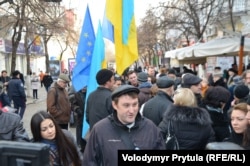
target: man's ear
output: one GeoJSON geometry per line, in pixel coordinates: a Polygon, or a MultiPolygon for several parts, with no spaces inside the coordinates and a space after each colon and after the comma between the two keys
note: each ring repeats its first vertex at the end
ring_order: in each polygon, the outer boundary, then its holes
{"type": "Polygon", "coordinates": [[[115,102],[113,101],[112,100],[112,105],[115,110],[117,110],[117,106],[115,102]]]}

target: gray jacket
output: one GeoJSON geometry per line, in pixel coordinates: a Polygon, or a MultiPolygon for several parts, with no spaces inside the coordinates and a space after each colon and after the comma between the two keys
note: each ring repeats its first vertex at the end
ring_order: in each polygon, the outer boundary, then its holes
{"type": "Polygon", "coordinates": [[[14,113],[2,112],[0,109],[0,140],[15,141],[24,141],[29,142],[30,140],[26,131],[23,126],[23,122],[21,120],[20,116],[14,113]]]}

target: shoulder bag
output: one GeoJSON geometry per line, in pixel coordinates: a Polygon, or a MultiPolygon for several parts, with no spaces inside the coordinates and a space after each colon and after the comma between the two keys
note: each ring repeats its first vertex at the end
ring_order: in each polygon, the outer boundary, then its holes
{"type": "Polygon", "coordinates": [[[179,150],[179,144],[174,132],[174,129],[172,124],[172,120],[169,120],[168,127],[168,129],[166,137],[166,143],[165,141],[166,145],[166,149],[169,150],[179,150]]]}

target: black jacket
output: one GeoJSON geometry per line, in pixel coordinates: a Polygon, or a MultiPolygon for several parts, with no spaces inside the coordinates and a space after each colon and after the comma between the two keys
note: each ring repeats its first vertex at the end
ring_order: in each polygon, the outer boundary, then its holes
{"type": "Polygon", "coordinates": [[[50,87],[53,82],[53,80],[51,76],[49,75],[44,75],[43,80],[42,81],[45,87],[50,87]]]}
{"type": "Polygon", "coordinates": [[[119,132],[116,130],[121,130],[125,132],[128,136],[132,143],[141,150],[165,150],[165,143],[159,129],[149,120],[147,118],[141,117],[139,113],[137,115],[134,126],[130,128],[120,123],[115,112],[115,113],[98,122],[91,131],[89,139],[84,152],[83,161],[83,165],[100,166],[100,165],[105,166],[118,166],[118,150],[128,150],[131,148],[128,148],[121,138],[119,132]]]}
{"type": "Polygon", "coordinates": [[[220,142],[224,140],[224,139],[229,137],[230,135],[230,123],[228,118],[224,116],[223,110],[219,108],[214,108],[210,106],[206,105],[206,108],[210,115],[211,119],[213,123],[212,126],[214,130],[216,139],[216,141],[220,142]]]}
{"type": "Polygon", "coordinates": [[[8,86],[8,94],[10,98],[10,100],[13,96],[16,97],[21,97],[25,99],[23,100],[26,100],[26,96],[24,88],[24,85],[22,81],[21,80],[21,79],[14,77],[9,81],[8,86]]]}
{"type": "Polygon", "coordinates": [[[159,128],[160,128],[164,137],[166,137],[166,136],[168,129],[169,120],[172,120],[172,124],[174,129],[175,134],[179,143],[180,150],[204,150],[206,146],[207,143],[212,142],[215,140],[214,136],[214,132],[211,126],[212,122],[207,111],[198,107],[194,107],[178,106],[173,105],[170,111],[165,114],[163,121],[159,124],[159,128]]]}
{"type": "Polygon", "coordinates": [[[162,121],[164,113],[168,110],[167,109],[173,105],[173,101],[172,98],[165,93],[161,91],[158,91],[155,97],[154,97],[146,102],[144,106],[142,114],[146,117],[151,120],[158,126],[161,121],[162,121]]]}
{"type": "Polygon", "coordinates": [[[113,113],[112,101],[111,96],[111,90],[103,87],[99,87],[89,95],[87,100],[86,111],[86,120],[89,124],[91,130],[95,123],[113,113]]]}

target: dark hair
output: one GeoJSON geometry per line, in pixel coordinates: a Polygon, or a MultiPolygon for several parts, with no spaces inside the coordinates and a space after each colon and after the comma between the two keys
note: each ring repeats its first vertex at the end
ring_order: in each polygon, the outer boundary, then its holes
{"type": "Polygon", "coordinates": [[[131,70],[127,72],[127,77],[132,74],[137,72],[133,70],[131,70]]]}
{"type": "Polygon", "coordinates": [[[155,84],[157,79],[155,78],[157,77],[149,75],[147,76],[151,78],[151,83],[154,84],[155,84]]]}
{"type": "Polygon", "coordinates": [[[6,70],[2,70],[1,74],[2,73],[3,75],[4,71],[6,73],[8,72],[6,70]]]}
{"type": "Polygon", "coordinates": [[[214,66],[214,70],[221,70],[221,67],[220,66],[216,66],[215,68],[214,66]]]}
{"type": "Polygon", "coordinates": [[[59,157],[62,164],[63,165],[70,165],[68,158],[73,164],[74,165],[81,165],[80,157],[79,156],[77,150],[75,146],[64,134],[59,126],[51,115],[45,111],[41,111],[36,113],[32,116],[30,124],[34,142],[41,142],[43,138],[42,139],[41,132],[41,124],[43,120],[48,119],[52,120],[52,121],[54,124],[56,132],[55,140],[58,150],[59,157]]]}
{"type": "Polygon", "coordinates": [[[244,147],[249,147],[250,143],[250,126],[248,123],[247,129],[244,131],[242,145],[244,147]]]}
{"type": "Polygon", "coordinates": [[[207,105],[217,108],[221,108],[222,104],[223,103],[227,103],[230,97],[230,91],[225,88],[220,86],[217,86],[213,87],[209,87],[206,92],[204,97],[203,102],[206,106],[207,105]]]}
{"type": "MultiPolygon", "coordinates": [[[[134,99],[134,98],[138,98],[138,94],[135,92],[129,92],[125,95],[127,95],[134,99]]],[[[119,97],[115,97],[113,100],[115,103],[116,105],[118,103],[120,95],[119,97]]],[[[139,105],[139,101],[138,99],[138,103],[139,105]]]]}

